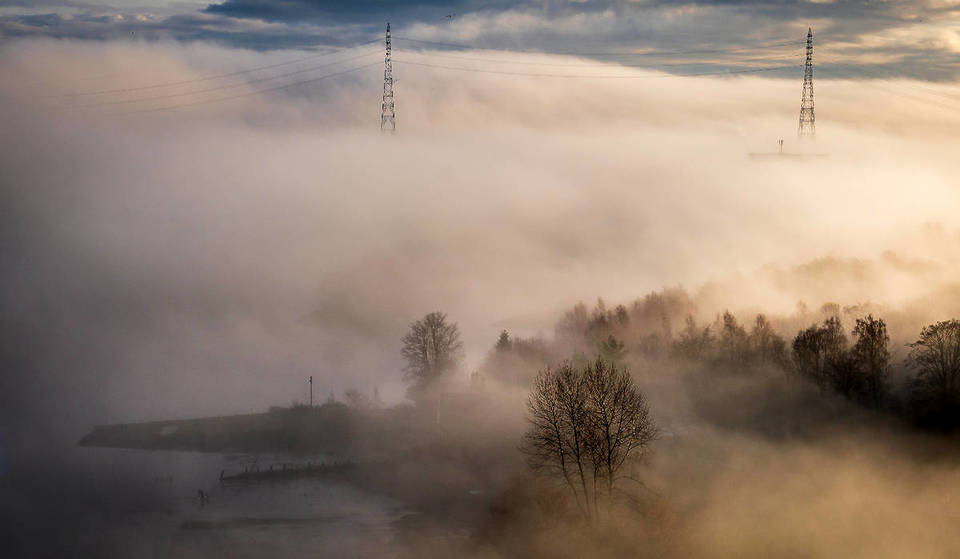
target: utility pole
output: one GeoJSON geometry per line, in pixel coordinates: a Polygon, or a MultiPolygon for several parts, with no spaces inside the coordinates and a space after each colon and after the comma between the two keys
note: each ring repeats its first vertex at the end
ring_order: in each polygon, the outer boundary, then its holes
{"type": "Polygon", "coordinates": [[[815,133],[814,95],[813,82],[813,39],[812,28],[808,28],[808,32],[806,44],[806,56],[801,107],[798,129],[798,136],[803,137],[813,137],[815,133]]]}
{"type": "Polygon", "coordinates": [[[313,406],[313,379],[312,374],[309,378],[310,396],[310,408],[314,407],[313,406]]]}
{"type": "Polygon", "coordinates": [[[395,132],[395,111],[392,70],[391,49],[391,39],[390,24],[387,22],[385,40],[385,51],[384,78],[380,127],[382,132],[385,131],[395,132]]]}

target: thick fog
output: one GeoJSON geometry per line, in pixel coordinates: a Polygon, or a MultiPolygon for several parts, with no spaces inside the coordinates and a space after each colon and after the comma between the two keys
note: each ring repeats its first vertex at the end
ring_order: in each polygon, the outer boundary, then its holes
{"type": "MultiPolygon", "coordinates": [[[[960,88],[920,82],[816,79],[817,140],[796,140],[801,71],[788,79],[760,74],[682,77],[564,57],[483,51],[455,64],[505,73],[464,72],[417,66],[414,53],[396,55],[397,133],[380,134],[381,52],[376,44],[254,75],[266,76],[352,59],[299,77],[305,79],[366,65],[360,69],[294,88],[254,93],[289,81],[246,83],[256,77],[207,78],[305,57],[303,52],[256,53],[201,44],[24,40],[0,46],[0,155],[3,345],[0,465],[41,464],[49,441],[71,445],[94,424],[252,412],[307,399],[311,374],[318,401],[352,388],[378,391],[389,404],[405,399],[400,343],[411,322],[437,309],[459,324],[467,355],[458,379],[480,366],[501,331],[550,338],[557,320],[578,301],[624,303],[664,287],[683,286],[697,303],[698,320],[710,322],[722,310],[770,313],[794,329],[825,302],[884,310],[898,357],[923,324],[960,315],[956,218],[960,169],[955,152],[960,114],[951,108],[960,88]],[[785,151],[811,158],[750,158],[749,153],[775,153],[782,137],[785,151]],[[595,76],[590,78],[520,76],[516,73],[595,76]]],[[[692,389],[684,378],[643,369],[635,372],[666,432],[647,466],[648,483],[671,503],[649,528],[658,544],[689,555],[949,556],[960,544],[945,535],[956,494],[938,444],[885,424],[863,434],[857,411],[840,415],[833,400],[802,409],[814,390],[781,380],[720,379],[710,390],[692,389]],[[834,426],[800,441],[764,431],[773,415],[834,426]]],[[[538,548],[575,554],[593,541],[573,534],[538,548]]],[[[504,395],[501,416],[517,419],[523,394],[504,395]]]]}
{"type": "MultiPolygon", "coordinates": [[[[561,310],[580,300],[626,300],[665,285],[712,286],[723,294],[717,305],[791,311],[797,302],[902,303],[932,291],[955,272],[956,162],[953,145],[959,117],[916,88],[957,96],[950,86],[885,82],[881,91],[862,81],[817,81],[818,138],[801,144],[794,138],[801,80],[735,76],[683,78],[619,67],[577,69],[577,59],[557,58],[565,67],[531,71],[632,77],[637,79],[560,79],[445,71],[395,63],[398,132],[383,136],[378,129],[381,70],[378,66],[284,91],[172,110],[136,112],[255,91],[260,85],[135,103],[126,100],[194,91],[203,83],[124,93],[69,95],[182,81],[289,60],[303,53],[256,54],[203,45],[22,41],[3,46],[3,237],[6,394],[17,404],[74,428],[100,422],[240,412],[306,399],[306,376],[313,375],[320,394],[377,386],[392,400],[403,398],[398,341],[411,320],[440,309],[460,324],[468,347],[467,368],[477,364],[502,327],[525,334],[549,333],[561,310]],[[808,263],[820,258],[855,259],[896,273],[818,273],[808,263]],[[750,160],[748,152],[774,152],[781,137],[787,151],[825,153],[828,157],[793,161],[750,160]]],[[[486,52],[485,57],[509,62],[549,63],[542,57],[486,52]]],[[[483,62],[475,67],[517,69],[516,65],[483,62]]],[[[378,61],[376,52],[347,65],[378,61]]],[[[364,48],[330,57],[347,59],[364,48]]]]}

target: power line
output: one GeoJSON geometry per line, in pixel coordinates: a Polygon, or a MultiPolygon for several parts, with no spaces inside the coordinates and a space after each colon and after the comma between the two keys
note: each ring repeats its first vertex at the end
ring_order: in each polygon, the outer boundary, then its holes
{"type": "MultiPolygon", "coordinates": [[[[568,63],[558,63],[540,62],[525,60],[517,60],[495,59],[480,57],[472,57],[441,54],[436,52],[428,52],[404,49],[400,52],[430,58],[442,58],[471,61],[508,64],[550,67],[560,67],[583,68],[598,67],[610,68],[612,63],[623,67],[641,68],[675,66],[688,66],[696,62],[688,61],[653,65],[649,64],[633,64],[620,62],[599,64],[586,62],[572,64],[568,63]]],[[[708,63],[715,64],[725,63],[724,64],[753,62],[780,61],[785,58],[755,57],[757,58],[742,58],[730,61],[717,61],[708,63]]],[[[788,55],[792,57],[800,55],[788,55]]]]}
{"type": "Polygon", "coordinates": [[[678,77],[690,77],[727,74],[739,74],[765,72],[797,67],[793,65],[735,70],[725,70],[693,73],[687,74],[673,74],[658,76],[636,75],[600,75],[566,74],[532,73],[470,68],[423,63],[396,59],[396,61],[405,64],[441,69],[470,72],[531,77],[558,78],[591,79],[648,79],[678,77]]]}
{"type": "Polygon", "coordinates": [[[604,56],[622,56],[631,57],[684,55],[689,54],[712,54],[743,51],[750,51],[763,48],[772,48],[780,46],[798,46],[798,41],[792,40],[749,46],[730,48],[706,49],[671,51],[623,52],[560,51],[549,51],[530,49],[521,49],[486,47],[456,43],[439,42],[394,36],[395,40],[416,42],[417,43],[470,50],[492,50],[538,54],[557,55],[604,56]]]}
{"type": "Polygon", "coordinates": [[[212,80],[255,72],[297,63],[330,55],[347,50],[379,42],[379,38],[374,40],[358,44],[350,47],[340,48],[333,51],[308,56],[288,61],[231,72],[211,75],[193,79],[134,87],[111,89],[95,91],[74,93],[60,96],[61,97],[73,97],[103,95],[115,93],[125,93],[193,83],[212,80]]]}
{"type": "MultiPolygon", "coordinates": [[[[954,111],[959,108],[955,105],[948,104],[932,99],[919,97],[888,87],[884,87],[875,83],[870,83],[871,87],[906,99],[954,111]]],[[[835,71],[829,68],[824,68],[822,65],[817,68],[819,72],[833,73],[835,71]]],[[[836,79],[844,79],[838,74],[834,74],[836,79]]],[[[876,80],[888,81],[881,78],[873,78],[876,80]]]]}
{"type": "MultiPolygon", "coordinates": [[[[851,62],[846,62],[833,57],[826,57],[827,60],[832,60],[832,64],[836,66],[848,66],[870,76],[875,80],[879,80],[897,84],[896,78],[882,72],[876,68],[851,62]]],[[[957,100],[960,96],[946,92],[936,90],[911,81],[912,82],[899,82],[899,85],[922,91],[928,94],[951,100],[957,100]]],[[[833,73],[837,77],[839,72],[828,68],[828,73],[833,73]]]]}
{"type": "Polygon", "coordinates": [[[172,105],[163,107],[118,113],[114,113],[114,115],[121,116],[164,111],[190,107],[242,98],[285,89],[316,82],[332,77],[343,75],[374,66],[378,66],[381,62],[376,62],[363,65],[310,79],[283,85],[230,96],[211,99],[176,105],[172,105]]]}
{"type": "Polygon", "coordinates": [[[117,105],[137,103],[155,100],[174,98],[194,95],[227,89],[231,89],[274,80],[315,71],[322,68],[337,64],[339,64],[366,57],[376,53],[378,51],[371,51],[363,54],[336,61],[332,61],[324,64],[279,75],[260,78],[239,83],[213,87],[199,90],[131,99],[111,101],[81,105],[77,105],[78,108],[86,108],[117,105]]]}

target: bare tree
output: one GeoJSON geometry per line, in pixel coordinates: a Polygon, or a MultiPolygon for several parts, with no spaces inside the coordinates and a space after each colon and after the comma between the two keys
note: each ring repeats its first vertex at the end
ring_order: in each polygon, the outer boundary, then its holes
{"type": "Polygon", "coordinates": [[[579,369],[568,362],[553,370],[547,369],[538,375],[527,403],[530,428],[524,437],[523,449],[533,470],[543,475],[556,477],[569,488],[581,512],[588,521],[597,516],[600,498],[612,499],[622,469],[629,461],[639,458],[657,436],[657,430],[644,398],[626,371],[600,359],[579,369]]]}
{"type": "Polygon", "coordinates": [[[523,450],[528,454],[530,466],[537,472],[549,477],[559,475],[572,492],[578,507],[588,519],[591,515],[586,466],[586,408],[585,389],[583,379],[568,361],[555,370],[548,369],[537,375],[527,403],[530,429],[524,437],[523,450]]]}
{"type": "Polygon", "coordinates": [[[874,319],[871,314],[865,318],[857,319],[852,333],[858,338],[851,351],[851,357],[856,366],[860,382],[859,392],[858,396],[861,401],[874,407],[879,407],[885,391],[886,380],[890,370],[890,353],[888,348],[889,338],[885,321],[881,318],[874,319]]]}
{"type": "Polygon", "coordinates": [[[403,346],[401,353],[407,364],[404,369],[406,378],[412,382],[410,390],[413,395],[419,397],[437,380],[445,373],[456,367],[461,358],[462,344],[457,323],[447,323],[446,315],[440,312],[432,312],[412,324],[409,332],[402,338],[403,346]]]}
{"type": "MultiPolygon", "coordinates": [[[[607,496],[612,497],[618,473],[627,460],[641,453],[657,436],[657,429],[642,394],[636,387],[626,370],[598,359],[592,367],[584,370],[589,425],[588,431],[595,485],[599,481],[605,481],[607,496]]],[[[594,508],[600,493],[594,488],[594,508]]]]}
{"type": "Polygon", "coordinates": [[[960,320],[952,319],[923,327],[918,341],[908,344],[911,349],[908,358],[908,365],[917,371],[917,376],[914,382],[913,405],[921,420],[931,426],[944,429],[952,429],[960,426],[960,320]]]}
{"type": "Polygon", "coordinates": [[[948,321],[943,321],[924,327],[918,340],[910,344],[911,350],[909,356],[911,364],[917,369],[919,377],[932,388],[945,394],[955,394],[960,392],[960,320],[953,319],[948,321]]]}
{"type": "Polygon", "coordinates": [[[800,373],[810,379],[823,388],[831,386],[837,374],[837,370],[845,369],[847,340],[838,317],[829,317],[820,327],[815,324],[804,330],[800,331],[794,340],[792,345],[794,363],[800,373]]]}

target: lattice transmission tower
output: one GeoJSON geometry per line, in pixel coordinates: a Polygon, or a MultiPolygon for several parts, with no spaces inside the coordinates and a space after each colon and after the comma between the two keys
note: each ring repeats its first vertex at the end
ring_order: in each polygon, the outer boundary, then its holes
{"type": "Polygon", "coordinates": [[[808,28],[808,32],[806,44],[806,56],[801,106],[798,129],[798,137],[815,136],[814,88],[813,90],[813,39],[812,28],[808,28]]]}
{"type": "Polygon", "coordinates": [[[390,24],[387,22],[385,40],[385,49],[384,78],[380,127],[382,131],[386,131],[395,132],[395,111],[392,70],[391,51],[391,39],[390,24]]]}

